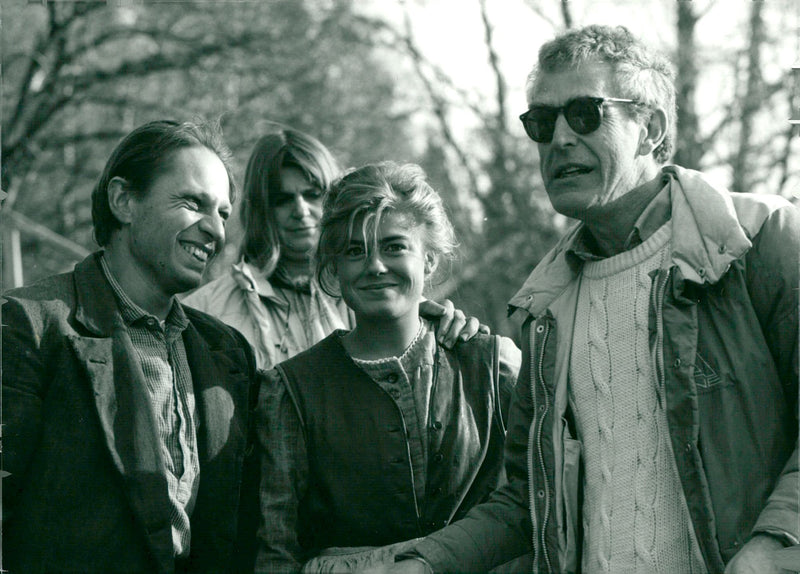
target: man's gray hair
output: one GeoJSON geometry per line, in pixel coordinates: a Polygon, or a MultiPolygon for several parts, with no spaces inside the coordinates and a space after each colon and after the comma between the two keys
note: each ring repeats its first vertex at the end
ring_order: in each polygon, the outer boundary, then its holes
{"type": "Polygon", "coordinates": [[[664,164],[672,153],[676,128],[675,73],[672,65],[666,57],[645,45],[623,26],[610,26],[592,25],[566,32],[540,47],[537,64],[528,76],[526,91],[529,103],[538,87],[537,81],[541,74],[553,73],[599,62],[610,64],[615,72],[616,87],[621,93],[612,95],[637,100],[646,105],[632,107],[637,120],[643,120],[648,117],[651,109],[657,107],[663,109],[667,116],[666,134],[662,142],[653,151],[654,160],[664,164]]]}

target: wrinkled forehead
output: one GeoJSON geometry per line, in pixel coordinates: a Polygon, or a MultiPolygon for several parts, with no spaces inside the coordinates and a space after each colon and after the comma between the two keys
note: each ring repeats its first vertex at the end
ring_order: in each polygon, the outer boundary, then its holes
{"type": "Polygon", "coordinates": [[[592,60],[577,65],[555,70],[539,70],[528,86],[527,93],[527,105],[551,105],[560,106],[570,99],[583,96],[600,97],[616,97],[616,86],[615,75],[613,66],[607,63],[592,60]]]}

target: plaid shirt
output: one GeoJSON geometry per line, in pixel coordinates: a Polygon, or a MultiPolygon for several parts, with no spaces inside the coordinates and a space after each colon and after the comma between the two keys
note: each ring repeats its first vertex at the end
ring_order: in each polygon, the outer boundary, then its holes
{"type": "Polygon", "coordinates": [[[171,505],[172,538],[176,556],[185,556],[189,554],[191,535],[189,517],[194,506],[199,480],[199,466],[196,435],[197,419],[194,392],[182,334],[189,322],[176,299],[166,319],[163,323],[134,303],[114,278],[104,257],[100,257],[101,267],[112,288],[142,368],[153,406],[162,456],[165,467],[171,505]]]}

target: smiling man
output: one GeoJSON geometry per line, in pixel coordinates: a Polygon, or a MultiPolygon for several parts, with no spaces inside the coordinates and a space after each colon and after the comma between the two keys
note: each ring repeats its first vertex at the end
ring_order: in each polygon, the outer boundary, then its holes
{"type": "Polygon", "coordinates": [[[523,317],[523,363],[511,410],[506,447],[508,484],[459,522],[423,540],[393,571],[482,572],[532,550],[532,572],[635,573],[778,573],[769,556],[782,546],[799,542],[798,436],[798,254],[800,250],[800,221],[796,209],[780,197],[730,192],[710,184],[700,173],[665,164],[674,138],[675,95],[669,63],[620,27],[591,26],[568,32],[543,46],[528,85],[528,110],[520,117],[527,134],[537,145],[544,184],[555,210],[579,221],[541,262],[509,305],[523,317]]]}
{"type": "Polygon", "coordinates": [[[242,465],[247,448],[250,409],[255,387],[255,360],[243,336],[212,317],[182,306],[174,296],[198,285],[207,263],[221,249],[235,191],[228,164],[229,153],[216,127],[157,120],[135,129],[115,148],[92,195],[92,211],[96,241],[104,248],[75,266],[76,270],[3,295],[3,470],[11,474],[3,481],[3,565],[9,572],[224,572],[253,567],[252,557],[235,542],[255,534],[240,526],[240,507],[257,505],[257,491],[242,484],[242,465]]]}

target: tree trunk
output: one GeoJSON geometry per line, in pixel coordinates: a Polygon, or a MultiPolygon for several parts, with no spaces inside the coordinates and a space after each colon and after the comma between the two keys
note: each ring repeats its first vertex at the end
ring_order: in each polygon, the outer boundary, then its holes
{"type": "Polygon", "coordinates": [[[674,163],[687,168],[696,169],[700,168],[703,150],[700,144],[699,127],[695,97],[698,74],[695,35],[696,24],[698,19],[692,3],[682,0],[677,2],[678,11],[677,28],[678,41],[677,46],[677,58],[678,66],[676,82],[677,118],[677,130],[675,146],[674,163]]]}
{"type": "Polygon", "coordinates": [[[739,192],[750,191],[754,178],[754,168],[751,155],[752,149],[753,127],[756,114],[761,104],[763,84],[761,70],[761,48],[764,41],[764,25],[762,11],[764,4],[763,0],[756,0],[751,3],[751,10],[749,26],[750,39],[748,49],[747,72],[747,81],[741,113],[738,149],[733,162],[733,176],[732,189],[739,192]]]}

